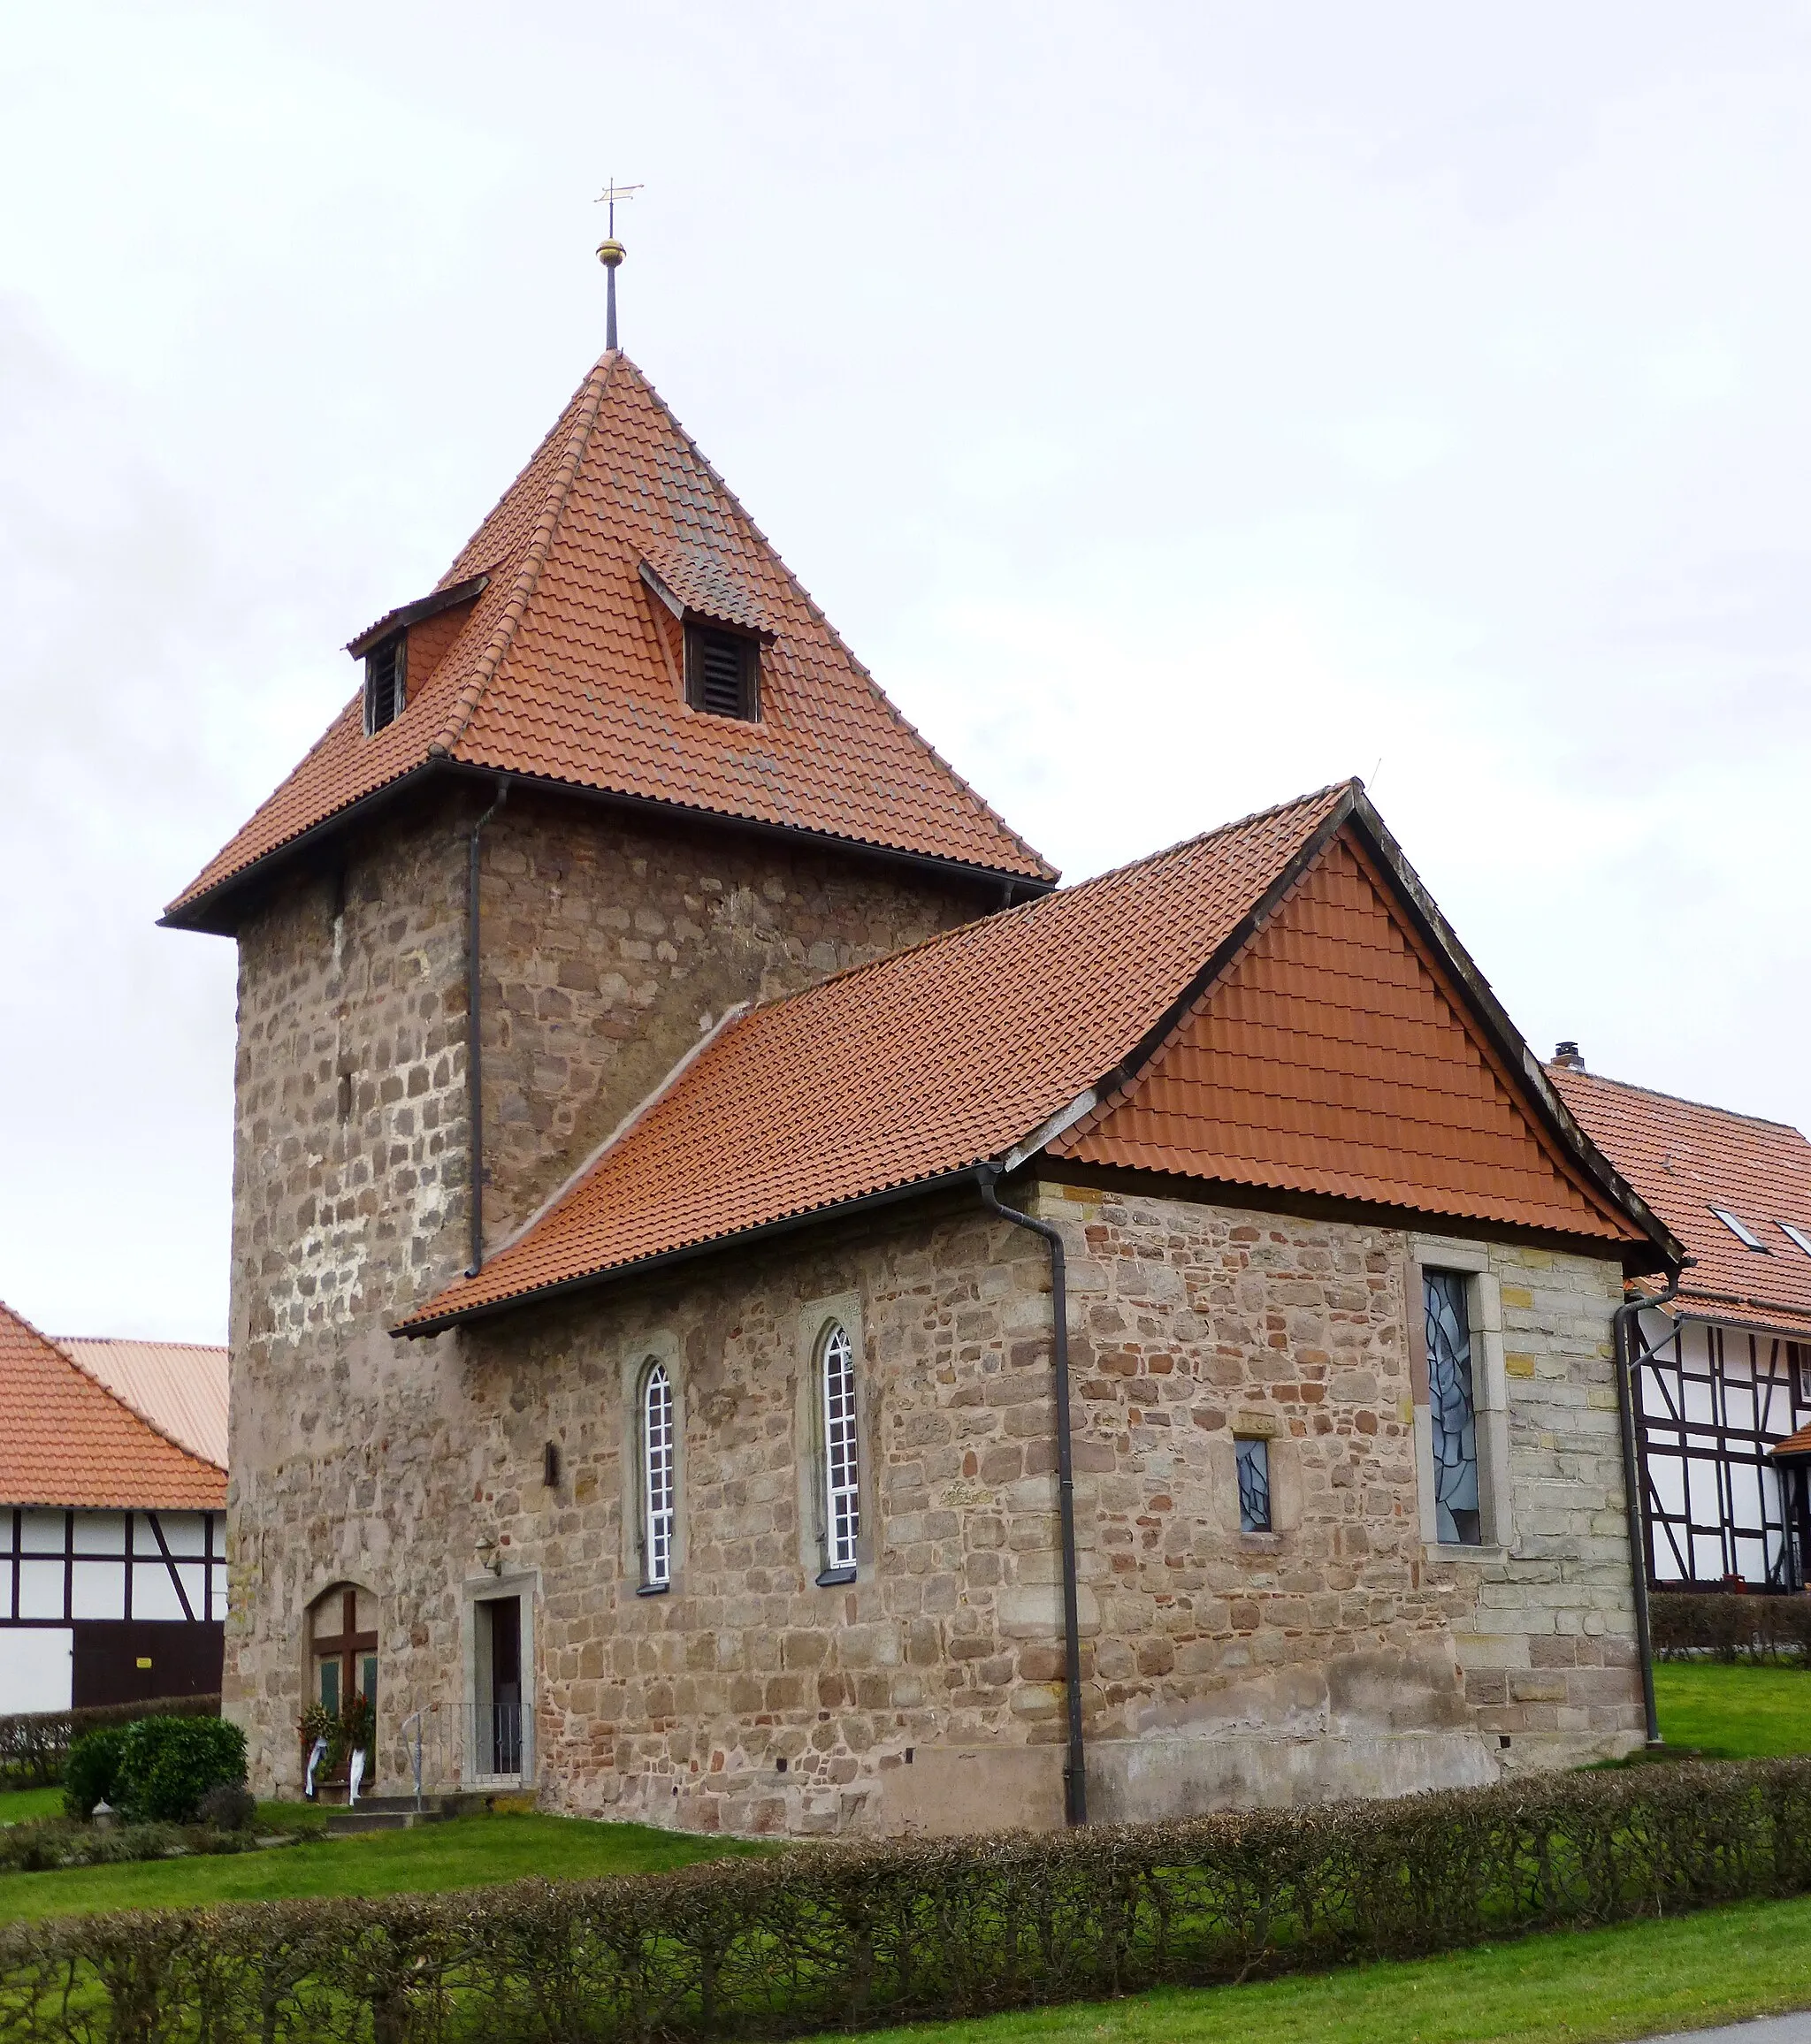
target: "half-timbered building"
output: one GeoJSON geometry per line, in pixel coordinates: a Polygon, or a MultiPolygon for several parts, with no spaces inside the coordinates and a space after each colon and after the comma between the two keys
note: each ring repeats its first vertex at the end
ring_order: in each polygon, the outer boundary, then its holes
{"type": "Polygon", "coordinates": [[[1811,1420],[1811,1143],[1793,1126],[1658,1093],[1590,1072],[1574,1043],[1562,1043],[1547,1070],[1573,1114],[1693,1256],[1670,1308],[1641,1313],[1632,1384],[1639,1424],[1650,1580],[1659,1586],[1789,1590],[1804,1589],[1811,1536],[1799,1455],[1778,1451],[1811,1420]]]}
{"type": "Polygon", "coordinates": [[[225,1468],[180,1438],[217,1443],[225,1430],[224,1372],[218,1351],[141,1343],[80,1343],[164,1421],[161,1425],[16,1313],[0,1303],[0,1711],[27,1712],[218,1692],[226,1592],[225,1536],[225,1468]]]}

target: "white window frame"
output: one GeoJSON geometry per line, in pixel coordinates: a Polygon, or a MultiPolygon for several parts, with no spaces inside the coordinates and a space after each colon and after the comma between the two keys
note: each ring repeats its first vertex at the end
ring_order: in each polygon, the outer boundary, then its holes
{"type": "Polygon", "coordinates": [[[676,1522],[676,1401],[671,1378],[662,1361],[653,1357],[643,1369],[638,1407],[641,1501],[642,1588],[651,1590],[669,1589],[672,1582],[676,1522]]]}
{"type": "Polygon", "coordinates": [[[1799,1224],[1782,1221],[1777,1224],[1792,1241],[1807,1256],[1811,1256],[1811,1229],[1799,1224]]]}
{"type": "Polygon", "coordinates": [[[818,1342],[817,1369],[823,1514],[821,1581],[852,1579],[857,1568],[860,1532],[860,1445],[854,1342],[843,1321],[834,1318],[827,1323],[818,1342]]]}

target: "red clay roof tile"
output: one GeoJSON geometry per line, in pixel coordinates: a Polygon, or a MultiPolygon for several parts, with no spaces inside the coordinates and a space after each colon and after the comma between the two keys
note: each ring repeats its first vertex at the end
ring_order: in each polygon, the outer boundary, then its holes
{"type": "Polygon", "coordinates": [[[355,698],[291,774],[166,912],[172,923],[201,920],[207,898],[309,831],[416,771],[449,763],[637,797],[952,862],[1047,885],[1055,873],[968,787],[887,701],[632,362],[618,353],[599,362],[533,458],[448,569],[440,588],[489,577],[450,647],[425,677],[411,673],[404,713],[370,738],[355,698]],[[674,592],[703,612],[769,627],[759,723],[692,710],[659,636],[638,568],[645,559],[685,584],[674,592]]]}
{"type": "Polygon", "coordinates": [[[1811,1256],[1780,1225],[1790,1222],[1811,1237],[1811,1143],[1797,1128],[1681,1099],[1556,1064],[1546,1067],[1549,1078],[1580,1125],[1697,1260],[1682,1279],[1681,1301],[1734,1318],[1752,1320],[1758,1316],[1792,1331],[1811,1331],[1811,1256]],[[1764,1252],[1747,1248],[1711,1210],[1714,1205],[1732,1211],[1765,1245],[1764,1252]]]}
{"type": "Polygon", "coordinates": [[[1555,1161],[1461,1026],[1417,957],[1390,928],[1354,855],[1333,836],[1363,799],[1356,782],[1320,790],[1072,889],[963,927],[753,1012],[729,1026],[523,1235],[400,1323],[397,1333],[426,1333],[455,1319],[860,1200],[922,1186],[1001,1157],[1167,1033],[1207,977],[1226,997],[1196,1002],[1166,1056],[1108,1110],[1052,1149],[1275,1187],[1304,1186],[1430,1214],[1495,1221],[1616,1242],[1648,1240],[1639,1224],[1555,1161]],[[1205,1119],[1193,1096],[1204,1056],[1219,1087],[1242,1057],[1253,1076],[1237,1102],[1205,1119]],[[1192,1034],[1198,1016],[1231,1029],[1229,1055],[1192,1034]],[[1277,907],[1305,871],[1299,903],[1277,907]],[[1349,1003],[1379,1012],[1354,1022],[1349,1003]]]}
{"type": "Polygon", "coordinates": [[[114,1509],[222,1509],[225,1504],[226,1472],[174,1443],[11,1309],[0,1302],[0,1501],[10,1505],[114,1509]]]}

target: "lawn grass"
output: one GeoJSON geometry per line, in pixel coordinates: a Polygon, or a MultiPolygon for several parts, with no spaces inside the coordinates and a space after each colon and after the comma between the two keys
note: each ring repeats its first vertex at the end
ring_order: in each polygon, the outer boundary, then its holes
{"type": "Polygon", "coordinates": [[[0,1825],[9,1825],[50,1817],[61,1817],[64,1812],[64,1791],[60,1784],[48,1787],[26,1789],[0,1790],[0,1825]]]}
{"type": "Polygon", "coordinates": [[[1708,1758],[1762,1758],[1811,1752],[1811,1670],[1700,1662],[1667,1662],[1654,1666],[1655,1691],[1662,1737],[1670,1747],[1700,1749],[1708,1758]]]}
{"type": "Polygon", "coordinates": [[[1241,1987],[1151,1992],[1136,1997],[872,2033],[867,2044],[1604,2044],[1811,2006],[1811,1897],[1785,1902],[1740,1904],[1659,1922],[1647,1921],[1591,1933],[1548,1933],[1426,1961],[1387,1964],[1241,1987]]]}
{"type": "Polygon", "coordinates": [[[379,1832],[340,1839],[307,1838],[295,1844],[228,1857],[199,1857],[0,1875],[0,1921],[131,1908],[191,1907],[312,1895],[359,1896],[455,1889],[535,1876],[568,1880],[665,1871],[714,1857],[772,1850],[741,1841],[670,1832],[644,1827],[526,1814],[472,1816],[403,1831],[379,1832]]]}

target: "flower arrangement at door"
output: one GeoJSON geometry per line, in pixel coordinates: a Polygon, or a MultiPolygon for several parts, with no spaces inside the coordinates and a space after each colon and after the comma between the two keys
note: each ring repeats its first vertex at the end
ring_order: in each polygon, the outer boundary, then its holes
{"type": "Polygon", "coordinates": [[[325,1741],[319,1772],[325,1778],[336,1779],[342,1775],[351,1752],[361,1750],[370,1755],[375,1727],[373,1705],[369,1698],[355,1691],[337,1713],[318,1700],[309,1703],[302,1713],[296,1727],[305,1758],[312,1753],[318,1743],[325,1741]]]}

